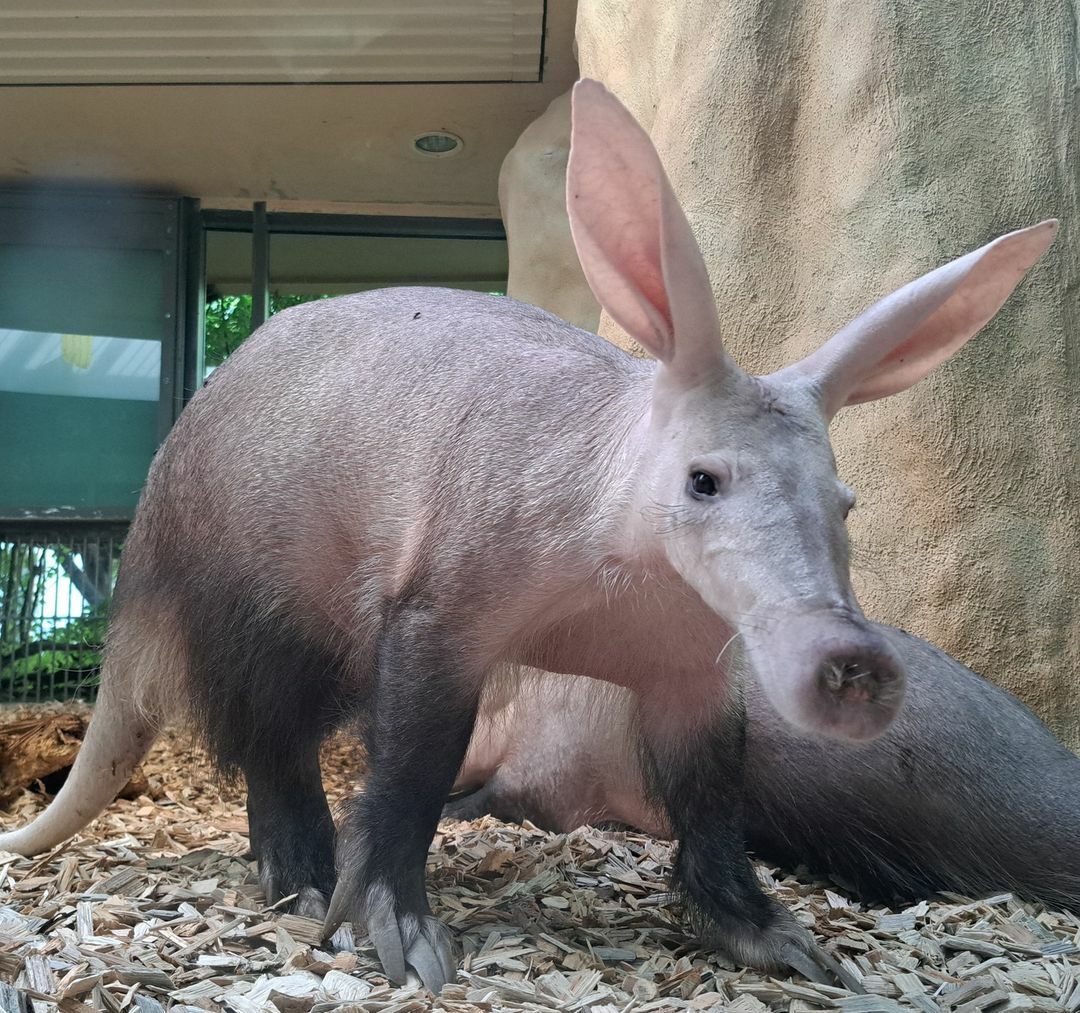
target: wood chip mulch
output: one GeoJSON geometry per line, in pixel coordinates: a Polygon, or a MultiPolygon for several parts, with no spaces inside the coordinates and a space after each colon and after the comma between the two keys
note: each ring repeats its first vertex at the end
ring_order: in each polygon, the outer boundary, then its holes
{"type": "MultiPolygon", "coordinates": [[[[345,926],[325,949],[319,942],[319,923],[265,908],[248,854],[243,792],[218,782],[204,756],[181,734],[168,734],[156,745],[145,766],[148,790],[131,801],[118,801],[87,832],[49,854],[29,859],[0,853],[0,983],[0,1010],[217,1011],[272,1013],[552,1010],[628,1013],[667,1010],[807,1011],[989,1013],[1080,1011],[1080,918],[1018,901],[1008,894],[977,900],[949,896],[896,911],[867,906],[847,898],[840,890],[758,865],[759,876],[865,988],[865,995],[792,977],[780,980],[733,966],[688,940],[664,889],[672,845],[637,834],[585,828],[563,836],[490,820],[442,823],[429,859],[428,882],[435,912],[451,926],[463,955],[458,978],[435,998],[416,982],[396,987],[382,976],[372,949],[345,926]]],[[[331,802],[342,798],[362,767],[354,746],[341,737],[326,747],[324,771],[331,802]]],[[[21,792],[0,817],[4,829],[23,824],[45,804],[41,792],[21,792]]]]}

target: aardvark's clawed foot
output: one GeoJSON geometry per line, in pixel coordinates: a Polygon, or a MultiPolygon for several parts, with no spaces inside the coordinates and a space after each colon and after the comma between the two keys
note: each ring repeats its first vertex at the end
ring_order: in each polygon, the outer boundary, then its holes
{"type": "Polygon", "coordinates": [[[286,897],[292,896],[292,900],[283,905],[283,909],[297,915],[321,921],[325,918],[328,909],[327,898],[330,888],[333,884],[333,876],[320,876],[320,882],[327,884],[326,890],[314,885],[306,885],[296,882],[297,876],[284,875],[276,871],[277,867],[269,859],[262,859],[259,864],[259,878],[267,904],[281,906],[286,897]]]}
{"type": "Polygon", "coordinates": [[[377,882],[368,886],[360,903],[355,905],[350,894],[339,881],[324,923],[324,938],[332,934],[343,921],[351,921],[358,927],[366,929],[387,977],[397,984],[405,983],[407,968],[411,967],[430,991],[438,995],[445,983],[454,980],[456,972],[450,932],[441,922],[425,910],[417,911],[406,910],[386,884],[377,882]]]}
{"type": "Polygon", "coordinates": [[[777,903],[772,910],[773,917],[766,928],[746,922],[724,924],[717,943],[736,963],[776,973],[788,973],[794,971],[811,981],[822,984],[834,984],[838,982],[852,992],[861,993],[865,990],[856,978],[845,972],[836,960],[817,945],[809,931],[797,922],[791,913],[777,903]]]}

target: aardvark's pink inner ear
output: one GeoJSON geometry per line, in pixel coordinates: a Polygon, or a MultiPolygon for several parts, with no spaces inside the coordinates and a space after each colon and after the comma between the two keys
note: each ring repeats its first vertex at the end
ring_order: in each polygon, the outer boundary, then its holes
{"type": "Polygon", "coordinates": [[[879,301],[807,358],[780,372],[779,377],[809,377],[819,384],[828,417],[843,406],[884,397],[911,386],[956,352],[995,315],[1023,277],[1052,243],[1059,225],[1054,219],[1010,233],[919,278],[879,301]]]}
{"type": "Polygon", "coordinates": [[[601,306],[632,337],[679,374],[697,374],[700,370],[722,368],[726,364],[711,286],[701,254],[648,135],[610,92],[596,81],[582,80],[574,88],[572,99],[572,136],[567,178],[568,211],[574,242],[586,277],[601,306]]]}

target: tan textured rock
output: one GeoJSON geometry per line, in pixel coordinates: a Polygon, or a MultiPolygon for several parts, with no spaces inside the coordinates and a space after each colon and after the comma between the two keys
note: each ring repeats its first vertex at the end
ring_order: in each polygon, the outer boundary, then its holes
{"type": "Polygon", "coordinates": [[[579,265],[574,249],[566,209],[566,173],[570,142],[570,92],[555,99],[542,116],[528,126],[502,164],[499,181],[499,198],[504,221],[513,223],[507,231],[509,269],[507,294],[515,299],[543,307],[575,325],[595,332],[598,326],[601,312],[579,265]]]}
{"type": "MultiPolygon", "coordinates": [[[[1075,749],[1080,743],[1080,618],[1075,602],[1080,586],[1080,335],[1077,153],[1080,143],[1075,16],[1068,3],[903,6],[894,2],[776,4],[698,0],[668,4],[579,0],[577,36],[581,72],[610,86],[651,133],[706,255],[729,349],[749,369],[765,372],[804,354],[881,294],[1005,231],[1054,215],[1064,219],[1059,240],[998,316],[961,354],[907,394],[842,412],[832,427],[841,473],[861,494],[851,521],[855,585],[868,614],[926,637],[1025,699],[1075,749]]],[[[512,243],[535,241],[574,257],[558,230],[518,229],[515,208],[550,217],[561,200],[549,177],[530,202],[513,196],[515,181],[503,174],[512,243]]],[[[553,302],[534,286],[528,298],[554,309],[568,302],[565,291],[553,302]]],[[[520,244],[511,275],[532,261],[520,244]]],[[[606,318],[600,333],[625,342],[606,318]]],[[[557,135],[555,104],[543,129],[557,135]]]]}

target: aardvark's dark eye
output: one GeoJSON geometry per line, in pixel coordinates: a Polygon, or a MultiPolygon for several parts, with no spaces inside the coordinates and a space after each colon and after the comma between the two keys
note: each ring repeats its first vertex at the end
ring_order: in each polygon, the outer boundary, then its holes
{"type": "Polygon", "coordinates": [[[719,485],[715,477],[707,472],[698,470],[691,473],[689,483],[690,492],[693,497],[699,499],[714,497],[719,494],[719,485]]]}

